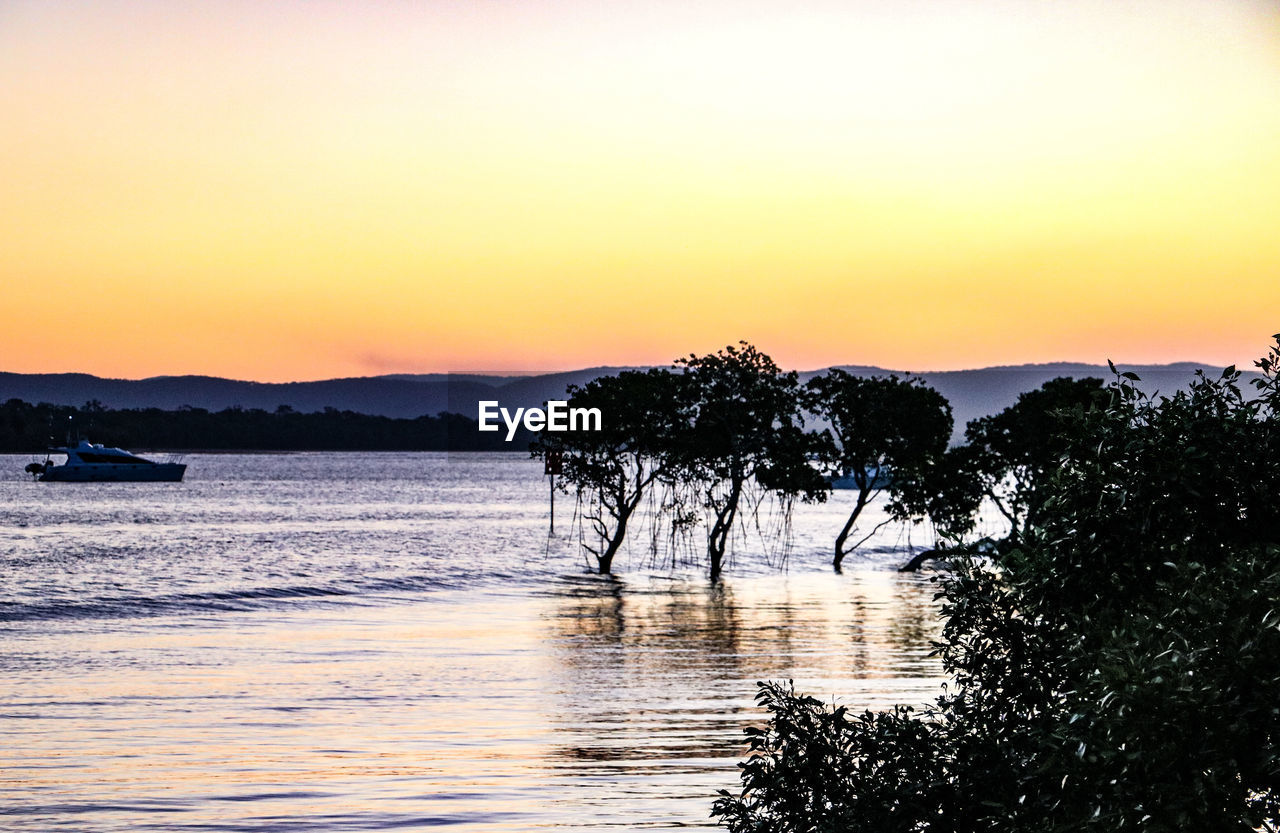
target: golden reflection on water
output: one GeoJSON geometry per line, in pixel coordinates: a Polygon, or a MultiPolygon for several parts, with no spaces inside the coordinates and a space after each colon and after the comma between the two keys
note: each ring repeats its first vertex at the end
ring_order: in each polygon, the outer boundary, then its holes
{"type": "Polygon", "coordinates": [[[456,592],[389,605],[335,605],[205,617],[82,623],[80,633],[21,622],[9,631],[8,646],[43,663],[15,669],[0,685],[7,719],[0,723],[0,803],[20,809],[2,818],[8,828],[39,830],[78,819],[96,831],[193,826],[219,830],[411,829],[444,824],[463,830],[593,829],[618,825],[658,830],[706,826],[714,790],[734,787],[745,727],[763,720],[753,701],[757,680],[792,678],[806,692],[861,708],[930,701],[937,693],[938,667],[928,653],[937,629],[930,582],[888,571],[730,577],[717,585],[695,575],[621,579],[568,575],[550,586],[456,592]]]}

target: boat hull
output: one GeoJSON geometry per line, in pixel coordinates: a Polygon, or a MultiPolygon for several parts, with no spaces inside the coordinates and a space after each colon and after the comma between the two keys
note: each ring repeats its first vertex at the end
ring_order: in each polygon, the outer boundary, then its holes
{"type": "MultiPolygon", "coordinates": [[[[869,488],[875,490],[887,488],[892,484],[892,474],[887,470],[869,471],[869,488]]],[[[831,489],[840,490],[857,490],[859,486],[852,475],[847,475],[830,480],[831,489]]]]}
{"type": "Polygon", "coordinates": [[[96,463],[91,464],[51,466],[45,470],[39,479],[46,482],[180,482],[185,474],[186,464],[178,463],[123,464],[96,463]]]}

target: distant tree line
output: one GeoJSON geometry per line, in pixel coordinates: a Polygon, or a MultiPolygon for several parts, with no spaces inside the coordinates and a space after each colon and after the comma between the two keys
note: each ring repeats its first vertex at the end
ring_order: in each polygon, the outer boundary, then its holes
{"type": "Polygon", "coordinates": [[[137,451],[149,449],[175,450],[382,451],[488,450],[507,451],[527,448],[533,435],[521,428],[513,443],[504,442],[505,435],[478,432],[476,421],[463,415],[446,413],[409,419],[383,417],[330,408],[306,414],[284,405],[272,412],[258,409],[229,408],[215,412],[198,408],[162,409],[107,409],[95,400],[80,407],[28,403],[13,398],[0,405],[0,451],[42,453],[49,447],[65,444],[69,432],[96,443],[137,451]]]}

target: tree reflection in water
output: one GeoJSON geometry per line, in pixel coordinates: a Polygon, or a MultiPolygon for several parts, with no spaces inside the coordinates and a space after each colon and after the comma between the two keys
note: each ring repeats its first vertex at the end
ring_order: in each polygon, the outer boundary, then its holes
{"type": "Polygon", "coordinates": [[[562,742],[554,745],[546,762],[551,777],[564,778],[577,794],[574,799],[608,806],[649,792],[691,796],[689,824],[706,819],[706,796],[734,783],[735,767],[744,750],[742,728],[764,722],[753,700],[758,680],[795,678],[805,689],[856,707],[882,708],[894,702],[920,703],[932,700],[939,688],[938,666],[928,655],[937,631],[932,585],[926,577],[876,570],[845,574],[735,576],[713,583],[698,575],[624,577],[580,576],[564,578],[543,618],[553,691],[544,699],[556,705],[549,721],[562,742]]]}

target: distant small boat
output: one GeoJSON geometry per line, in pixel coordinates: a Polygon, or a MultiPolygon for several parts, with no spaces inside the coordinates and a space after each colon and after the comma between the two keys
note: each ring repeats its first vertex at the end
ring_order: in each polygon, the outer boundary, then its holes
{"type": "Polygon", "coordinates": [[[44,463],[31,463],[26,470],[42,481],[59,482],[180,482],[183,478],[187,465],[176,462],[154,462],[118,448],[108,447],[82,440],[76,445],[49,449],[49,454],[66,454],[67,460],[61,464],[54,464],[47,459],[44,463]]]}
{"type": "MultiPolygon", "coordinates": [[[[867,469],[866,473],[870,479],[870,489],[882,489],[888,487],[892,481],[892,473],[887,467],[878,469],[867,469]]],[[[860,488],[852,474],[848,474],[840,477],[834,478],[830,481],[831,488],[837,490],[851,490],[860,488]]]]}

